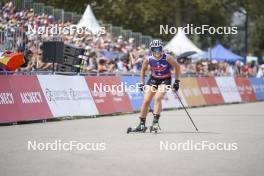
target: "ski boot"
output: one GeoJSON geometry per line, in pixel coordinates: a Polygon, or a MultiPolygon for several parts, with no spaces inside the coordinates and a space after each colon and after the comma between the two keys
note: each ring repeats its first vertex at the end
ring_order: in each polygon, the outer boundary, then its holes
{"type": "Polygon", "coordinates": [[[161,129],[159,125],[159,119],[160,115],[156,114],[152,114],[154,115],[152,126],[150,126],[150,132],[151,134],[154,130],[155,133],[157,133],[159,129],[160,131],[161,129]]]}
{"type": "Polygon", "coordinates": [[[134,128],[129,127],[127,130],[127,134],[129,134],[131,132],[141,132],[145,133],[147,129],[147,126],[146,128],[145,123],[146,119],[144,118],[140,118],[140,122],[138,126],[134,128]]]}

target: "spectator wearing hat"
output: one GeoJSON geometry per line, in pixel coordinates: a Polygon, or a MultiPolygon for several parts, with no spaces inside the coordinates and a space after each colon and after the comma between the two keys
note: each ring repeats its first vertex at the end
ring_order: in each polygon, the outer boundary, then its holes
{"type": "Polygon", "coordinates": [[[263,64],[259,66],[259,69],[256,76],[258,78],[263,78],[264,76],[264,64],[263,64]]]}

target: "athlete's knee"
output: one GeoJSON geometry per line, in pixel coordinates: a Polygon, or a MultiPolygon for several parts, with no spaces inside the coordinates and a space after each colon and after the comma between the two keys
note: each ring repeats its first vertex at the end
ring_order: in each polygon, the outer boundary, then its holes
{"type": "Polygon", "coordinates": [[[145,99],[143,102],[143,104],[147,106],[148,105],[150,104],[151,100],[152,99],[145,99]]]}
{"type": "Polygon", "coordinates": [[[156,102],[159,103],[162,101],[163,97],[164,96],[157,96],[155,99],[156,102]]]}

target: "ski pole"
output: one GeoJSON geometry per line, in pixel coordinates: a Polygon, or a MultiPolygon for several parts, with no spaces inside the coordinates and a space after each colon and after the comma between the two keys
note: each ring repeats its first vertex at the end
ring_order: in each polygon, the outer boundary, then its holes
{"type": "Polygon", "coordinates": [[[175,93],[177,96],[182,106],[190,120],[198,133],[198,129],[195,124],[187,110],[182,101],[180,97],[181,96],[179,96],[177,91],[175,91],[175,93]]]}

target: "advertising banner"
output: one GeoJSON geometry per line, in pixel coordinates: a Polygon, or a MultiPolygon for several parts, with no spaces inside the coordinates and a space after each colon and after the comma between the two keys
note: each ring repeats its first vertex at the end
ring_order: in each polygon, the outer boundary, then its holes
{"type": "Polygon", "coordinates": [[[256,96],[256,100],[264,100],[264,82],[263,78],[250,78],[251,84],[252,85],[256,96]]]}
{"type": "Polygon", "coordinates": [[[241,98],[236,85],[235,81],[233,77],[216,77],[215,79],[222,95],[224,99],[225,103],[237,102],[241,102],[241,98]]]}
{"type": "Polygon", "coordinates": [[[14,94],[14,98],[16,102],[17,103],[21,114],[21,119],[19,120],[28,120],[47,119],[52,117],[52,116],[51,112],[43,93],[38,80],[36,76],[30,76],[14,75],[9,77],[9,82],[14,94]]]}
{"type": "MultiPolygon", "coordinates": [[[[162,107],[163,109],[178,108],[182,108],[182,106],[180,102],[178,97],[173,90],[171,90],[167,92],[164,97],[162,101],[162,107]]],[[[181,90],[181,88],[178,92],[179,97],[180,95],[181,100],[186,108],[188,105],[185,99],[181,90]]]]}
{"type": "Polygon", "coordinates": [[[14,95],[14,93],[9,83],[9,77],[11,76],[6,76],[0,75],[0,123],[9,122],[15,122],[22,118],[22,116],[19,109],[18,104],[15,100],[14,95]]]}
{"type": "Polygon", "coordinates": [[[224,100],[219,89],[215,80],[213,77],[198,77],[197,80],[199,86],[204,98],[208,105],[223,104],[224,102],[224,100]]]}
{"type": "MultiPolygon", "coordinates": [[[[0,123],[35,120],[48,119],[53,117],[72,116],[87,116],[109,114],[119,112],[126,112],[139,111],[145,94],[138,89],[137,85],[140,81],[139,76],[85,76],[42,75],[34,76],[12,75],[0,75],[0,123]]],[[[209,104],[211,105],[235,102],[247,101],[264,100],[264,78],[220,77],[202,77],[198,78],[181,78],[179,94],[185,106],[197,106],[209,104]]],[[[169,90],[162,101],[162,108],[165,109],[182,107],[175,93],[169,90]]],[[[144,81],[147,82],[147,76],[144,81]]],[[[151,106],[153,109],[153,100],[151,106]]]]}
{"type": "Polygon", "coordinates": [[[180,83],[183,94],[189,106],[196,106],[205,105],[206,103],[198,85],[196,78],[183,78],[180,83]]]}
{"type": "Polygon", "coordinates": [[[256,100],[256,96],[253,88],[249,79],[247,78],[239,77],[235,77],[235,81],[239,92],[241,97],[242,101],[254,101],[256,100]]]}
{"type": "Polygon", "coordinates": [[[52,75],[38,75],[38,79],[52,113],[54,117],[71,116],[86,116],[97,115],[98,113],[95,103],[88,88],[83,76],[74,76],[52,75]]]}
{"type": "Polygon", "coordinates": [[[86,76],[85,79],[87,83],[92,95],[97,108],[99,112],[99,114],[108,114],[118,112],[132,112],[133,110],[132,106],[131,105],[127,94],[125,91],[125,87],[118,76],[86,76]]]}
{"type": "Polygon", "coordinates": [[[1,122],[14,122],[21,121],[38,120],[51,118],[52,116],[51,112],[47,103],[44,96],[36,76],[11,75],[9,76],[1,76],[0,81],[1,86],[0,91],[0,107],[1,111],[0,116],[1,122]]]}
{"type": "Polygon", "coordinates": [[[140,83],[140,80],[138,76],[121,76],[121,79],[125,86],[127,91],[126,91],[128,95],[130,102],[133,108],[133,111],[139,111],[141,107],[142,101],[143,103],[144,96],[143,92],[138,88],[137,84],[140,83]]]}

